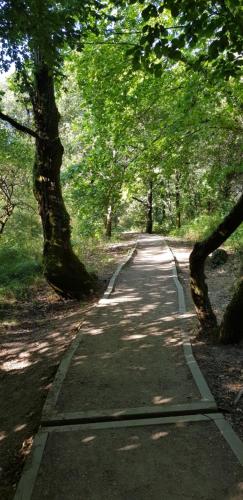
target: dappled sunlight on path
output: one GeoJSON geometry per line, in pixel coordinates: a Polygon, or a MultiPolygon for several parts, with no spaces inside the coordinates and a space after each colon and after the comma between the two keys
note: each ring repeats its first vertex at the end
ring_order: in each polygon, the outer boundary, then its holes
{"type": "Polygon", "coordinates": [[[139,243],[137,254],[132,264],[122,272],[115,291],[109,299],[103,299],[96,308],[90,311],[82,328],[82,340],[73,358],[59,396],[55,412],[95,410],[109,408],[136,407],[166,404],[186,403],[201,398],[184,359],[180,329],[185,328],[189,317],[179,318],[178,313],[177,293],[173,278],[173,264],[169,258],[168,250],[161,237],[151,236],[142,238],[139,243]]]}
{"type": "Polygon", "coordinates": [[[19,487],[19,495],[15,500],[24,499],[24,493],[31,488],[31,500],[89,499],[94,500],[156,500],[160,499],[241,500],[243,492],[242,469],[236,458],[243,462],[243,448],[237,441],[220,413],[194,358],[187,335],[193,313],[185,313],[184,297],[175,273],[174,262],[170,251],[161,237],[151,236],[141,238],[136,256],[132,263],[121,271],[115,290],[109,298],[103,298],[98,305],[88,312],[80,332],[60,366],[45,405],[41,428],[36,438],[32,456],[32,463],[27,468],[19,487]]]}

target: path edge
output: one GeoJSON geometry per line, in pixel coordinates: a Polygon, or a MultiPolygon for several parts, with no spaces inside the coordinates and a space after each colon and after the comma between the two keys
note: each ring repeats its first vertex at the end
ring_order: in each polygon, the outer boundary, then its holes
{"type": "Polygon", "coordinates": [[[41,430],[35,435],[34,440],[33,446],[30,454],[24,466],[13,500],[31,500],[32,495],[36,479],[38,475],[39,470],[42,459],[49,433],[47,430],[41,430]]]}
{"type": "MultiPolygon", "coordinates": [[[[217,406],[214,398],[195,358],[193,352],[189,335],[181,330],[183,341],[183,346],[185,358],[188,366],[197,385],[203,400],[213,402],[217,406]]],[[[215,415],[207,415],[209,419],[213,420],[216,426],[238,460],[241,466],[243,466],[243,443],[234,430],[230,423],[227,421],[222,413],[215,413],[215,415]]],[[[179,280],[177,270],[174,254],[165,238],[163,238],[166,245],[171,255],[171,261],[173,268],[173,277],[178,293],[178,311],[180,316],[182,317],[186,314],[187,310],[185,298],[184,289],[179,280]]],[[[205,413],[201,414],[205,416],[205,413]]]]}
{"type": "MultiPolygon", "coordinates": [[[[213,402],[216,404],[213,396],[206,381],[194,356],[190,339],[189,335],[181,329],[181,333],[183,342],[184,357],[185,355],[186,362],[190,370],[203,400],[213,402]]],[[[176,286],[178,298],[178,310],[180,317],[183,317],[187,312],[184,290],[182,285],[179,280],[174,255],[166,239],[163,239],[171,256],[172,270],[173,274],[173,278],[176,286]]]]}
{"type": "MultiPolygon", "coordinates": [[[[48,419],[48,417],[54,409],[58,399],[61,389],[63,383],[70,365],[72,359],[74,355],[80,344],[82,337],[81,325],[78,331],[76,336],[71,343],[69,347],[63,356],[58,367],[56,374],[50,389],[49,390],[42,410],[41,421],[48,419]]],[[[124,267],[130,263],[136,253],[139,239],[137,238],[136,242],[132,249],[128,252],[124,259],[119,263],[110,280],[106,289],[102,297],[90,308],[92,309],[102,304],[102,305],[106,304],[115,288],[118,278],[120,274],[124,267]]]]}

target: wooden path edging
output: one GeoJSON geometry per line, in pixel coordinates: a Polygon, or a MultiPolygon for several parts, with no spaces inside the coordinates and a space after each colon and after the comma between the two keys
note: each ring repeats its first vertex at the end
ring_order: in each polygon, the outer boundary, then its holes
{"type": "MultiPolygon", "coordinates": [[[[183,341],[183,346],[185,358],[188,366],[190,370],[201,395],[203,401],[216,402],[201,371],[193,353],[190,339],[188,334],[181,330],[181,333],[183,341]]],[[[171,255],[171,260],[173,268],[173,278],[177,289],[178,299],[178,311],[181,318],[187,311],[186,307],[184,291],[182,286],[179,280],[174,255],[166,240],[165,241],[166,245],[171,255]]]]}
{"type": "MultiPolygon", "coordinates": [[[[75,339],[71,343],[71,344],[65,353],[59,365],[52,385],[49,391],[43,408],[41,420],[46,420],[53,411],[57,402],[61,389],[63,383],[70,365],[71,361],[83,338],[82,331],[79,331],[75,339]]],[[[105,304],[114,290],[118,277],[123,268],[132,260],[137,250],[138,238],[134,246],[128,253],[125,258],[117,267],[108,284],[107,288],[102,297],[91,309],[97,307],[102,304],[105,304]]],[[[82,324],[80,328],[82,328],[82,324]]]]}
{"type": "Polygon", "coordinates": [[[218,413],[206,414],[204,414],[150,418],[135,420],[129,420],[114,422],[99,422],[75,425],[51,426],[39,431],[35,438],[34,443],[30,457],[28,458],[15,495],[14,500],[31,500],[33,491],[41,463],[42,458],[46,445],[49,434],[58,433],[87,430],[107,430],[137,427],[172,424],[206,422],[210,421],[214,423],[223,437],[228,443],[231,449],[241,465],[243,466],[243,444],[230,426],[225,420],[222,414],[218,413]]]}

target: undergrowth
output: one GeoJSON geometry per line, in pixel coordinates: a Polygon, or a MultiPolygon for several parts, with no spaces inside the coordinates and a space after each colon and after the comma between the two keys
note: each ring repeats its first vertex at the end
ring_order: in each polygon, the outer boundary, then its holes
{"type": "MultiPolygon", "coordinates": [[[[1,239],[0,252],[0,303],[4,303],[12,300],[24,300],[29,299],[34,296],[40,285],[46,284],[42,271],[42,241],[41,228],[38,221],[23,220],[23,213],[21,226],[18,216],[12,219],[1,239]]],[[[94,273],[101,277],[105,274],[105,272],[114,261],[115,257],[111,252],[107,252],[107,244],[121,241],[122,237],[119,231],[114,234],[110,240],[99,235],[92,237],[80,237],[72,241],[73,249],[90,273],[94,273]]]]}
{"type": "MultiPolygon", "coordinates": [[[[223,215],[217,213],[212,215],[203,214],[200,216],[182,225],[181,229],[174,229],[170,231],[170,235],[174,236],[185,237],[192,241],[196,241],[201,240],[206,238],[213,232],[223,219],[223,215]]],[[[228,238],[224,244],[225,247],[231,249],[235,251],[242,251],[243,247],[243,224],[241,224],[235,232],[228,238]]]]}
{"type": "Polygon", "coordinates": [[[1,276],[0,293],[0,299],[8,298],[23,299],[28,297],[31,293],[31,286],[38,283],[36,282],[42,279],[42,268],[40,256],[37,258],[27,251],[23,252],[22,247],[14,248],[8,248],[4,247],[0,249],[0,272],[1,276]]]}
{"type": "Polygon", "coordinates": [[[35,214],[30,213],[16,212],[11,219],[1,237],[0,252],[0,300],[15,299],[19,300],[28,298],[32,293],[32,287],[42,280],[42,259],[41,255],[42,245],[41,230],[38,218],[35,214]]]}

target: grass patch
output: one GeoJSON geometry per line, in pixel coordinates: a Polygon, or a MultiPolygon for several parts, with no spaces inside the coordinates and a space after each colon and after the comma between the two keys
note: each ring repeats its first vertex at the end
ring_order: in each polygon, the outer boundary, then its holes
{"type": "Polygon", "coordinates": [[[31,293],[31,286],[33,285],[42,278],[42,270],[41,257],[35,257],[30,252],[24,251],[21,247],[17,248],[12,248],[2,247],[0,250],[0,274],[1,278],[0,291],[0,299],[12,298],[19,299],[27,298],[31,293]]]}

